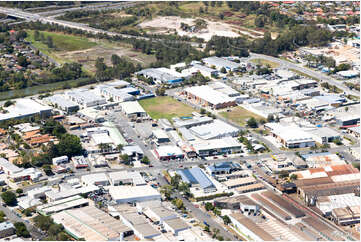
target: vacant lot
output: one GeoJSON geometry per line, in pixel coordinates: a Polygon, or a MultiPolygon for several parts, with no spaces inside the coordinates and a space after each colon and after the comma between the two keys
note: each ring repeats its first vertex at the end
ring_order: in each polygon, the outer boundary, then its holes
{"type": "Polygon", "coordinates": [[[116,54],[127,58],[135,64],[140,64],[144,67],[148,66],[151,63],[156,61],[154,55],[148,55],[132,50],[132,45],[118,42],[113,42],[106,40],[102,40],[88,39],[84,37],[80,37],[71,35],[66,35],[62,33],[57,33],[42,31],[39,33],[43,33],[46,41],[48,35],[52,37],[55,48],[51,49],[43,42],[34,40],[34,31],[29,30],[27,40],[31,42],[35,47],[61,64],[68,62],[78,62],[82,64],[85,70],[92,72],[95,72],[95,62],[98,57],[104,58],[106,64],[110,64],[111,55],[116,54]]]}
{"type": "Polygon", "coordinates": [[[164,96],[166,97],[159,97],[152,98],[138,101],[140,104],[150,116],[154,119],[158,119],[165,118],[169,120],[174,117],[181,116],[190,116],[193,111],[195,111],[195,110],[188,106],[170,97],[164,96]]]}
{"type": "Polygon", "coordinates": [[[253,59],[249,61],[253,62],[251,63],[263,65],[267,66],[267,65],[271,67],[271,68],[275,68],[279,67],[279,64],[278,63],[263,59],[253,59]]]}
{"type": "Polygon", "coordinates": [[[252,117],[253,117],[258,120],[259,120],[264,118],[247,110],[241,107],[238,106],[234,108],[229,112],[221,112],[220,115],[242,126],[246,125],[247,120],[252,117]]]}
{"type": "Polygon", "coordinates": [[[43,31],[38,31],[41,32],[39,33],[44,35],[46,41],[49,35],[52,39],[55,47],[54,49],[49,49],[48,46],[40,41],[35,41],[34,36],[34,31],[30,30],[26,32],[28,33],[28,35],[27,40],[31,42],[36,47],[43,51],[54,51],[52,50],[61,51],[71,51],[88,49],[97,45],[95,42],[93,42],[86,38],[77,36],[62,34],[64,33],[58,33],[43,31]]]}

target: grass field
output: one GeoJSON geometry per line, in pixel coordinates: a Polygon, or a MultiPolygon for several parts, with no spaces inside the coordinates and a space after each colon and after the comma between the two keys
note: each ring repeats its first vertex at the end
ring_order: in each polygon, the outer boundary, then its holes
{"type": "MultiPolygon", "coordinates": [[[[46,40],[48,36],[52,37],[56,52],[57,51],[71,51],[88,49],[93,47],[97,45],[97,43],[89,41],[87,38],[71,35],[67,35],[62,33],[58,33],[43,31],[38,31],[42,34],[44,34],[45,40],[46,40]]],[[[45,44],[40,41],[35,41],[34,36],[34,31],[30,30],[27,31],[28,35],[27,40],[34,44],[33,45],[41,50],[52,51],[52,49],[49,49],[46,44],[45,44]]]]}
{"type": "Polygon", "coordinates": [[[190,116],[193,111],[195,111],[194,109],[170,97],[166,96],[158,96],[158,97],[141,100],[139,102],[140,104],[150,116],[150,117],[154,119],[158,119],[165,118],[169,120],[174,117],[186,116],[190,116]]]}
{"type": "Polygon", "coordinates": [[[220,115],[242,126],[245,126],[248,119],[252,117],[253,117],[258,120],[263,119],[265,119],[264,118],[243,108],[239,106],[237,106],[229,112],[221,112],[220,115]]]}
{"type": "Polygon", "coordinates": [[[275,68],[279,67],[279,64],[278,63],[263,59],[253,59],[249,61],[253,62],[251,63],[263,65],[267,66],[268,64],[271,68],[275,68]]]}

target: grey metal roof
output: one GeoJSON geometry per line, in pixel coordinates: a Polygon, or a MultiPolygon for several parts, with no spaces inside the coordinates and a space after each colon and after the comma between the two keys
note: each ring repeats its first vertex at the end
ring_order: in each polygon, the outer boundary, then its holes
{"type": "Polygon", "coordinates": [[[195,167],[195,168],[179,170],[175,171],[182,177],[182,180],[188,183],[193,184],[198,184],[204,189],[212,187],[216,187],[215,186],[212,182],[199,167],[195,167]]]}

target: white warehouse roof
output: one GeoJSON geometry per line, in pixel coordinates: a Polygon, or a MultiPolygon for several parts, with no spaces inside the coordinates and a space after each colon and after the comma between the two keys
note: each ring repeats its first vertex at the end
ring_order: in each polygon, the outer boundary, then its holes
{"type": "Polygon", "coordinates": [[[129,202],[147,200],[160,199],[161,197],[160,193],[155,189],[149,185],[146,185],[142,186],[110,186],[109,189],[109,193],[113,199],[119,203],[125,202],[123,203],[129,202]]]}
{"type": "Polygon", "coordinates": [[[136,101],[132,101],[130,102],[126,102],[120,103],[121,109],[127,114],[142,113],[146,113],[146,112],[140,104],[136,101]]]}
{"type": "Polygon", "coordinates": [[[221,92],[215,90],[208,86],[196,86],[192,87],[189,87],[185,89],[185,91],[206,101],[214,105],[230,102],[234,101],[234,99],[221,92]]]}
{"type": "Polygon", "coordinates": [[[238,134],[239,130],[239,129],[234,127],[230,125],[225,122],[216,119],[211,123],[201,125],[190,128],[189,130],[194,134],[200,138],[206,140],[215,138],[219,138],[229,136],[234,136],[238,134]]]}

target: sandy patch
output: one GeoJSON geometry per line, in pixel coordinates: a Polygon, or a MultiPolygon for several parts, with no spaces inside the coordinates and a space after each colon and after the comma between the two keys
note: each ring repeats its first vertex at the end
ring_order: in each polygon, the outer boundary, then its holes
{"type": "Polygon", "coordinates": [[[237,30],[229,24],[205,20],[207,23],[207,28],[195,33],[187,32],[183,31],[180,27],[182,22],[189,25],[193,25],[195,19],[191,18],[183,18],[176,16],[167,16],[165,17],[158,17],[148,21],[146,21],[138,25],[139,27],[144,28],[151,28],[156,30],[156,32],[160,31],[164,32],[164,29],[173,30],[177,31],[178,35],[183,36],[187,36],[192,37],[194,36],[205,39],[206,41],[210,40],[213,35],[223,36],[230,37],[239,37],[239,34],[236,32],[237,30]]]}

